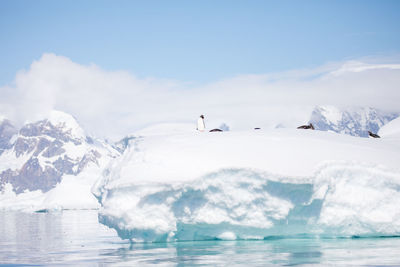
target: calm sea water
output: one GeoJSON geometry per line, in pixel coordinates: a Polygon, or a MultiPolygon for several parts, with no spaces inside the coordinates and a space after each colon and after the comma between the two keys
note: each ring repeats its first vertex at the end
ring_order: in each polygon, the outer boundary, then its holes
{"type": "Polygon", "coordinates": [[[52,266],[68,265],[81,266],[147,266],[151,265],[172,266],[246,266],[317,265],[321,266],[332,265],[395,266],[400,266],[400,238],[369,238],[347,239],[315,239],[300,238],[258,241],[219,241],[185,242],[149,244],[131,244],[118,238],[116,232],[98,223],[97,218],[97,211],[65,211],[57,213],[36,213],[32,214],[0,211],[0,265],[17,265],[52,266]]]}

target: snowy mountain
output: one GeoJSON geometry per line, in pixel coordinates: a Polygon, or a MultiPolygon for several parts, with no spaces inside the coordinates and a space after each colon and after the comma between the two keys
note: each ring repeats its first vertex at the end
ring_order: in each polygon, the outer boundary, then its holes
{"type": "Polygon", "coordinates": [[[383,112],[376,109],[367,107],[365,108],[356,108],[342,109],[332,106],[317,106],[312,112],[311,117],[309,122],[313,124],[316,130],[329,131],[363,137],[368,137],[368,130],[376,134],[383,125],[396,118],[399,114],[383,112]]]}
{"type": "Polygon", "coordinates": [[[0,155],[6,150],[10,148],[11,146],[10,139],[11,141],[12,136],[18,132],[16,128],[13,126],[9,120],[2,118],[0,118],[0,155]]]}
{"type": "MultiPolygon", "coordinates": [[[[9,121],[5,120],[0,125],[0,144],[2,151],[0,158],[0,196],[2,200],[0,206],[7,206],[9,202],[15,202],[17,198],[23,199],[22,195],[28,195],[35,191],[39,196],[43,196],[63,183],[63,179],[75,179],[77,188],[81,182],[88,184],[86,192],[87,196],[75,195],[74,198],[79,199],[90,197],[90,186],[101,174],[101,169],[113,158],[120,154],[108,144],[85,135],[83,130],[71,115],[58,111],[52,111],[47,118],[39,121],[25,124],[18,132],[9,121]],[[86,174],[90,170],[95,177],[90,177],[86,174]]],[[[74,192],[64,192],[72,198],[74,192]]],[[[63,202],[68,205],[68,200],[63,202]]]]}

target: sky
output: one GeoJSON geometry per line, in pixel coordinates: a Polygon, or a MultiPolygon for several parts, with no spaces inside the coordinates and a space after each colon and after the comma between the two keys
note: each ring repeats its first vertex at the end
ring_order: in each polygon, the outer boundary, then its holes
{"type": "Polygon", "coordinates": [[[80,64],[94,63],[108,70],[127,70],[144,77],[154,77],[194,82],[205,82],[242,74],[259,74],[293,69],[314,67],[328,62],[370,56],[389,56],[400,52],[400,2],[383,0],[338,1],[237,1],[233,0],[225,1],[89,1],[41,1],[1,0],[0,5],[0,85],[12,82],[17,71],[27,67],[44,53],[53,53],[65,56],[80,64]]]}
{"type": "Polygon", "coordinates": [[[133,130],[152,123],[170,121],[188,121],[202,113],[208,114],[212,123],[227,122],[238,127],[250,127],[250,124],[297,123],[305,119],[314,104],[368,105],[397,111],[399,102],[400,26],[400,1],[254,1],[39,1],[1,0],[0,5],[0,112],[17,121],[23,121],[45,113],[51,109],[59,109],[71,113],[81,121],[87,129],[98,135],[121,136],[133,130]],[[286,117],[281,114],[289,108],[293,111],[286,117]],[[97,120],[100,115],[104,120],[97,120]]]}

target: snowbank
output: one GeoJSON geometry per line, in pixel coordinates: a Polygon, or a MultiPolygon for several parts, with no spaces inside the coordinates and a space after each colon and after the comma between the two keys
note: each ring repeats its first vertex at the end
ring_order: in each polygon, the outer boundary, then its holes
{"type": "Polygon", "coordinates": [[[381,137],[400,138],[400,117],[391,121],[385,125],[379,130],[379,134],[381,137]]]}
{"type": "Polygon", "coordinates": [[[105,175],[92,189],[102,206],[99,215],[100,222],[116,230],[121,238],[137,242],[146,241],[200,240],[209,239],[259,239],[279,235],[305,234],[335,236],[362,235],[400,235],[400,173],[399,169],[400,149],[389,141],[359,138],[331,133],[315,131],[281,129],[268,131],[208,133],[181,133],[135,138],[123,155],[110,165],[105,175]]]}
{"type": "Polygon", "coordinates": [[[196,124],[194,123],[158,123],[160,124],[151,125],[147,127],[137,131],[133,134],[136,136],[145,136],[164,135],[178,134],[185,133],[192,133],[196,132],[196,124]]]}

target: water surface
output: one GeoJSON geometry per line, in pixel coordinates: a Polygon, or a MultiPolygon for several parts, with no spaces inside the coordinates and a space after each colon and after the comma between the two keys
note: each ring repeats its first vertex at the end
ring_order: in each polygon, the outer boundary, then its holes
{"type": "Polygon", "coordinates": [[[388,266],[400,266],[400,238],[349,238],[343,239],[289,238],[285,239],[241,241],[210,241],[140,244],[131,244],[127,241],[121,240],[114,231],[98,223],[97,212],[92,210],[78,211],[67,211],[52,213],[28,213],[0,211],[0,265],[28,265],[51,266],[63,265],[88,266],[147,266],[151,265],[170,266],[202,266],[206,265],[217,266],[250,266],[315,265],[319,266],[334,265],[388,266]]]}

